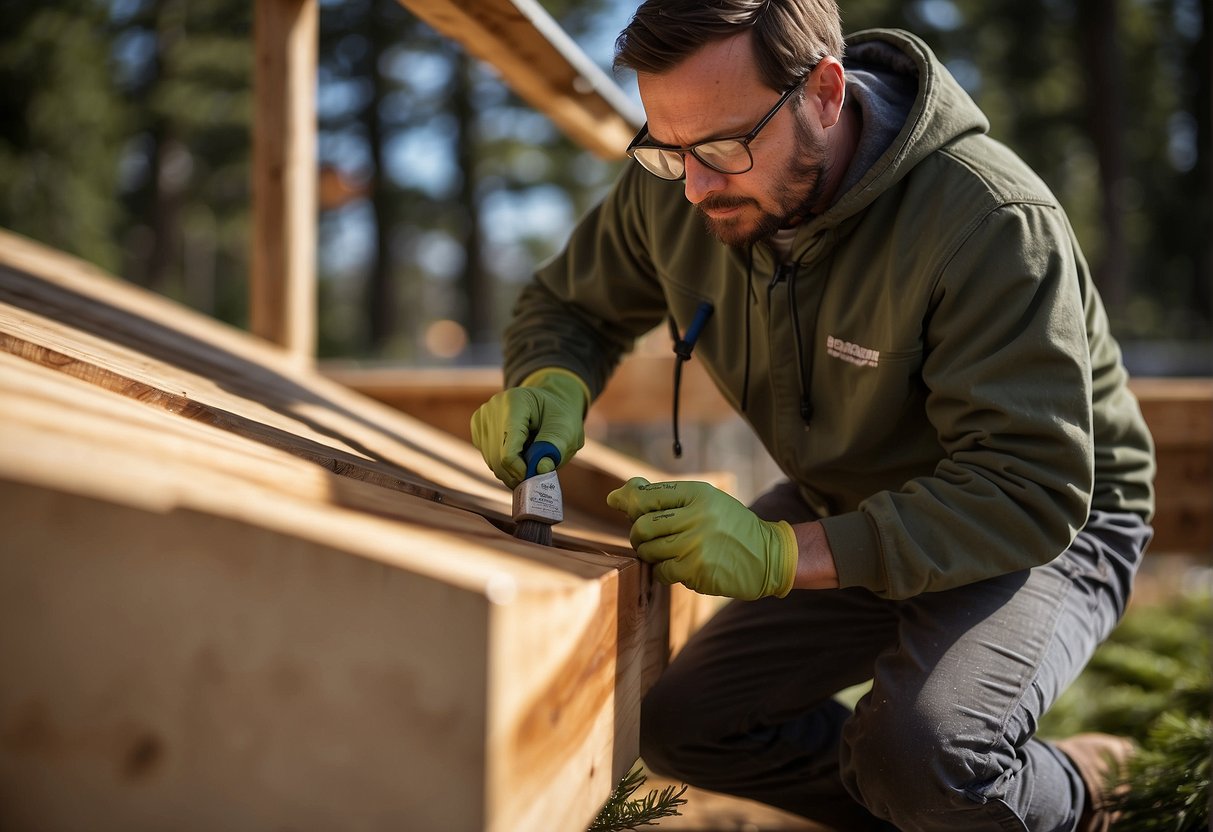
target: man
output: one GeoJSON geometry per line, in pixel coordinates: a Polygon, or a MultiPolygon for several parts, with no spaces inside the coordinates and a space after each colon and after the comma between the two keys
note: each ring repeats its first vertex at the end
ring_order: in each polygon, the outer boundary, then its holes
{"type": "Polygon", "coordinates": [[[519,455],[529,437],[555,443],[565,461],[582,445],[584,412],[632,340],[669,316],[731,404],[745,417],[789,478],[748,507],[704,483],[631,481],[608,498],[632,520],[631,543],[660,579],[735,599],[699,632],[649,693],[641,710],[642,755],[651,768],[698,786],[763,801],[844,830],[1062,830],[1107,828],[1102,776],[1126,746],[1098,735],[1052,745],[1033,736],[1038,719],[1076,675],[1121,616],[1150,531],[1154,453],[1090,275],[1062,208],[1043,183],[1010,151],[986,135],[987,120],[920,39],[901,31],[859,32],[844,44],[833,0],[647,0],[618,40],[617,65],[635,69],[648,122],[628,150],[636,162],[521,295],[504,343],[507,387],[473,416],[473,436],[491,469],[511,488],[524,474],[519,455]],[[831,698],[837,690],[871,679],[872,687],[851,712],[831,698]]]}

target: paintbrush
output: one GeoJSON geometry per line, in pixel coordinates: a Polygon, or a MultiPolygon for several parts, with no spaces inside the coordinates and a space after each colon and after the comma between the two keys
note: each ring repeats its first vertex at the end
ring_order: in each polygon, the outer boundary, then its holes
{"type": "Polygon", "coordinates": [[[544,474],[537,474],[537,465],[545,458],[551,458],[558,467],[561,453],[550,443],[541,441],[530,444],[522,453],[527,466],[526,477],[513,491],[513,519],[515,523],[514,536],[519,539],[544,545],[551,546],[553,541],[552,525],[563,521],[563,502],[559,481],[555,470],[544,474]]]}

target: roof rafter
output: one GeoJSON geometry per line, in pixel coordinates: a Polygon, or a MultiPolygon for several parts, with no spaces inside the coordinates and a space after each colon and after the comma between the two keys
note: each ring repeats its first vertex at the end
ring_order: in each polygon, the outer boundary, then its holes
{"type": "Polygon", "coordinates": [[[606,72],[593,62],[536,0],[400,0],[401,4],[442,34],[462,44],[469,53],[495,67],[507,85],[528,103],[551,118],[571,139],[605,159],[621,158],[629,140],[643,121],[643,114],[606,72]]]}

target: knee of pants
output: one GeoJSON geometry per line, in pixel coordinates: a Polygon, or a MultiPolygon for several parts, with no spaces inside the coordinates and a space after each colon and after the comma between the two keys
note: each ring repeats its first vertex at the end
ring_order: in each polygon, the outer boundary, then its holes
{"type": "Polygon", "coordinates": [[[659,681],[642,699],[640,725],[640,753],[647,767],[656,773],[667,776],[683,775],[678,764],[680,746],[686,742],[686,738],[691,732],[683,720],[692,717],[664,688],[659,681]]]}
{"type": "Polygon", "coordinates": [[[850,795],[875,815],[906,831],[920,828],[919,821],[969,813],[995,796],[1013,760],[1000,761],[995,753],[974,751],[972,742],[966,744],[955,725],[934,715],[925,715],[912,708],[889,707],[873,706],[856,712],[844,730],[840,762],[843,782],[850,795]]]}
{"type": "Polygon", "coordinates": [[[712,732],[707,720],[710,710],[687,701],[685,692],[659,680],[644,698],[641,705],[640,732],[640,755],[649,769],[664,776],[693,780],[703,766],[697,763],[697,758],[705,758],[702,762],[710,762],[710,757],[704,753],[712,743],[710,737],[712,732]]]}

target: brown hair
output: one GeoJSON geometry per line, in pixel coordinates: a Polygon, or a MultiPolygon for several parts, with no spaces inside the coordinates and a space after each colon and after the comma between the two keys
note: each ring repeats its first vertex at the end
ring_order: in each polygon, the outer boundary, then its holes
{"type": "Polygon", "coordinates": [[[615,69],[627,68],[640,72],[660,74],[671,69],[707,43],[733,36],[749,30],[753,32],[753,46],[761,77],[771,88],[782,91],[791,87],[828,54],[842,60],[844,49],[840,17],[836,0],[645,0],[616,41],[615,69]]]}

